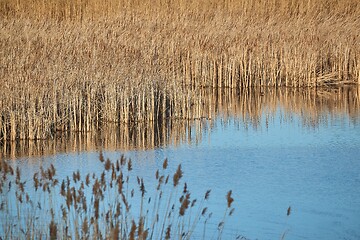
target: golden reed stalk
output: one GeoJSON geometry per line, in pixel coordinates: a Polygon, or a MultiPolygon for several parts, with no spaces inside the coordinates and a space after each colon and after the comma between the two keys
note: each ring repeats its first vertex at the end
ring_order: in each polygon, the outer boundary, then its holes
{"type": "Polygon", "coordinates": [[[201,106],[193,104],[194,116],[189,115],[189,119],[181,120],[168,119],[162,122],[145,122],[134,124],[107,124],[98,131],[86,132],[76,132],[58,133],[53,140],[25,141],[7,141],[0,145],[0,159],[15,159],[23,157],[51,155],[67,152],[92,151],[103,148],[107,150],[146,150],[169,145],[178,146],[184,143],[193,144],[201,141],[202,136],[209,134],[216,125],[216,115],[222,119],[222,125],[235,120],[250,128],[259,129],[271,125],[275,118],[281,118],[283,122],[292,121],[294,114],[301,117],[304,127],[315,128],[340,115],[346,115],[350,121],[357,123],[360,109],[360,87],[356,88],[324,89],[325,90],[285,88],[250,88],[240,91],[228,88],[219,90],[213,89],[202,89],[197,94],[202,100],[201,106]],[[199,114],[203,117],[199,119],[192,119],[199,114]],[[261,126],[265,119],[267,126],[261,126]],[[200,113],[195,109],[201,109],[200,113]]]}
{"type": "Polygon", "coordinates": [[[0,0],[0,141],[22,139],[42,139],[52,137],[58,131],[88,132],[99,128],[105,122],[127,123],[160,121],[166,119],[188,119],[201,117],[202,105],[205,100],[196,94],[201,87],[241,89],[256,86],[317,87],[360,83],[360,19],[360,3],[356,0],[290,0],[273,0],[267,1],[235,0],[182,0],[178,1],[164,0],[149,1],[109,0],[100,1],[96,0],[17,0],[0,0]]]}

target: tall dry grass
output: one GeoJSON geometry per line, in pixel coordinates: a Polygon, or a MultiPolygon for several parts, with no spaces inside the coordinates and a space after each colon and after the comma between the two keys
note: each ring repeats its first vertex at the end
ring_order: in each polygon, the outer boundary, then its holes
{"type": "Polygon", "coordinates": [[[84,1],[0,0],[0,90],[0,140],[39,139],[53,137],[57,131],[77,131],[86,132],[96,130],[105,122],[124,123],[162,121],[169,119],[199,118],[204,99],[198,97],[198,90],[205,87],[241,89],[256,86],[316,87],[360,83],[359,41],[360,37],[360,3],[356,0],[326,0],[314,1],[292,0],[253,1],[249,0],[235,1],[170,0],[144,1],[113,0],[99,1],[92,0],[84,1]]]}

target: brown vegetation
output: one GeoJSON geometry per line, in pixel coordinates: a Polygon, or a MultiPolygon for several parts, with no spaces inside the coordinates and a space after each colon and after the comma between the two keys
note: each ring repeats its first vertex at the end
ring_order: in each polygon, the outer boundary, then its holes
{"type": "MultiPolygon", "coordinates": [[[[191,239],[195,233],[199,234],[199,223],[203,224],[204,231],[208,227],[207,222],[213,213],[206,214],[210,190],[198,201],[192,198],[185,182],[183,191],[179,191],[182,174],[180,165],[173,176],[174,184],[167,180],[171,175],[165,166],[157,170],[153,182],[155,186],[151,186],[138,176],[136,184],[131,167],[131,160],[122,156],[116,161],[105,160],[101,151],[99,159],[103,165],[99,172],[89,173],[85,176],[81,176],[80,171],[73,172],[72,176],[62,176],[65,178],[59,181],[55,168],[52,164],[47,168],[40,167],[40,170],[33,175],[32,181],[28,179],[24,180],[19,169],[14,170],[11,162],[0,159],[0,239],[130,239],[163,239],[162,235],[167,239],[191,239]]],[[[234,209],[229,201],[233,202],[230,191],[224,199],[224,216],[221,222],[222,226],[227,218],[232,215],[234,209]]],[[[219,234],[222,234],[223,229],[218,229],[219,234]]],[[[201,237],[205,239],[205,234],[201,237]]]]}
{"type": "Polygon", "coordinates": [[[256,129],[264,127],[271,127],[272,120],[278,117],[285,121],[291,121],[295,113],[303,122],[303,127],[315,128],[322,124],[327,122],[339,115],[345,115],[349,117],[350,121],[356,123],[358,119],[360,107],[360,87],[354,87],[334,89],[304,89],[284,88],[276,89],[271,88],[250,88],[239,91],[231,89],[223,89],[219,91],[215,89],[204,89],[197,95],[203,98],[203,104],[200,109],[200,119],[186,120],[177,120],[171,119],[161,122],[145,122],[134,124],[107,124],[98,131],[80,133],[76,132],[57,133],[54,139],[31,141],[7,141],[0,145],[0,158],[13,159],[26,156],[37,156],[52,155],[65,152],[94,151],[103,148],[109,150],[144,150],[171,145],[177,146],[183,143],[196,144],[216,126],[216,117],[222,118],[222,125],[230,121],[240,121],[245,127],[256,129]],[[268,124],[262,127],[264,121],[268,124]]]}
{"type": "Polygon", "coordinates": [[[331,0],[307,1],[301,0],[241,1],[225,0],[221,1],[187,0],[174,1],[168,0],[149,1],[107,0],[103,1],[91,0],[86,1],[0,0],[0,140],[39,139],[53,137],[57,131],[77,131],[86,132],[98,129],[103,122],[127,123],[161,121],[165,119],[192,119],[200,117],[204,98],[198,96],[199,89],[204,87],[241,89],[254,86],[317,87],[360,83],[360,33],[360,3],[356,0],[331,0]]]}

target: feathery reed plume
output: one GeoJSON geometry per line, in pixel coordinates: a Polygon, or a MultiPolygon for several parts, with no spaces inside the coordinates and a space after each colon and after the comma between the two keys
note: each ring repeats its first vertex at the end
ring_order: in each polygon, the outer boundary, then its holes
{"type": "Polygon", "coordinates": [[[50,223],[49,228],[49,235],[51,240],[56,240],[57,238],[57,227],[56,223],[52,220],[50,223]]]}
{"type": "Polygon", "coordinates": [[[100,202],[99,198],[95,198],[94,203],[94,215],[95,219],[98,219],[99,217],[99,200],[100,202]]]}
{"type": "Polygon", "coordinates": [[[211,192],[211,190],[207,190],[204,197],[205,200],[208,200],[211,192]]]}
{"type": "Polygon", "coordinates": [[[229,213],[229,216],[232,216],[235,210],[235,208],[232,208],[229,213]]]}
{"type": "Polygon", "coordinates": [[[105,162],[105,170],[108,171],[111,169],[111,162],[109,158],[107,158],[107,160],[105,162]]]}
{"type": "Polygon", "coordinates": [[[111,239],[116,240],[120,239],[119,238],[120,232],[120,225],[118,221],[112,230],[112,234],[110,235],[112,235],[111,239]]]}
{"type": "Polygon", "coordinates": [[[226,196],[227,202],[227,207],[230,208],[232,203],[233,203],[234,199],[231,197],[232,191],[231,189],[230,192],[229,190],[226,196]]]}
{"type": "Polygon", "coordinates": [[[82,234],[83,238],[86,238],[88,236],[89,230],[89,225],[87,217],[86,216],[82,224],[81,231],[82,229],[82,234]]]}
{"type": "Polygon", "coordinates": [[[148,238],[149,231],[147,228],[144,232],[143,230],[142,236],[141,234],[140,239],[144,240],[148,239],[147,236],[148,238]]]}
{"type": "Polygon", "coordinates": [[[188,209],[190,202],[190,193],[187,193],[185,197],[182,201],[181,206],[179,211],[179,215],[182,216],[184,216],[186,209],[188,209]]]}
{"type": "Polygon", "coordinates": [[[140,185],[140,189],[142,197],[144,197],[145,193],[146,192],[143,178],[141,178],[140,185]]]}
{"type": "Polygon", "coordinates": [[[138,230],[138,234],[139,238],[142,238],[144,233],[144,217],[140,217],[139,219],[138,230]]]}
{"type": "Polygon", "coordinates": [[[50,168],[51,178],[56,175],[56,170],[53,164],[50,164],[50,168]]]}
{"type": "Polygon", "coordinates": [[[175,188],[178,184],[179,182],[179,181],[181,178],[183,174],[182,170],[181,169],[181,164],[179,164],[175,174],[174,173],[173,180],[173,184],[175,188]]]}
{"type": "Polygon", "coordinates": [[[90,174],[87,174],[86,177],[85,182],[86,186],[89,186],[90,182],[90,174]]]}
{"type": "Polygon", "coordinates": [[[75,183],[81,180],[79,179],[81,178],[79,170],[75,171],[77,172],[73,172],[73,180],[75,183]]]}
{"type": "Polygon", "coordinates": [[[129,235],[129,240],[135,240],[135,236],[137,227],[135,221],[132,221],[131,229],[129,235]]]}
{"type": "Polygon", "coordinates": [[[204,208],[203,209],[201,214],[203,217],[206,213],[208,208],[206,207],[204,208]]]}
{"type": "Polygon", "coordinates": [[[291,206],[289,206],[287,210],[287,215],[288,217],[291,213],[291,206]]]}
{"type": "Polygon", "coordinates": [[[123,184],[124,180],[123,182],[123,176],[121,172],[120,174],[117,178],[118,193],[121,194],[122,194],[123,190],[123,184]]]}
{"type": "Polygon", "coordinates": [[[171,238],[171,225],[170,225],[166,228],[165,239],[168,240],[171,238]]]}
{"type": "MultiPolygon", "coordinates": [[[[63,180],[61,185],[60,192],[61,196],[64,196],[62,197],[66,196],[65,183],[65,181],[63,180]]],[[[35,184],[35,181],[34,182],[35,184]]]]}
{"type": "Polygon", "coordinates": [[[168,160],[166,157],[163,163],[163,168],[164,170],[167,169],[168,164],[168,160]]]}
{"type": "Polygon", "coordinates": [[[65,207],[61,206],[62,217],[65,222],[67,219],[67,212],[65,207]]]}
{"type": "Polygon", "coordinates": [[[128,161],[128,166],[127,167],[128,171],[131,171],[132,169],[132,162],[130,158],[128,161]]]}
{"type": "Polygon", "coordinates": [[[126,163],[126,159],[124,155],[121,155],[120,162],[121,166],[124,166],[126,163]]]}

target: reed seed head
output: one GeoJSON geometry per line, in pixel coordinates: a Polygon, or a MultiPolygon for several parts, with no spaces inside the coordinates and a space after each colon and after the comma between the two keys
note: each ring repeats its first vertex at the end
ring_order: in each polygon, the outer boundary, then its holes
{"type": "Polygon", "coordinates": [[[163,168],[164,170],[167,169],[168,164],[168,160],[166,157],[163,163],[163,168]]]}
{"type": "Polygon", "coordinates": [[[204,199],[207,200],[209,199],[210,194],[211,190],[207,190],[207,192],[205,194],[204,199]]]}
{"type": "Polygon", "coordinates": [[[146,192],[144,184],[144,180],[142,179],[141,178],[140,190],[142,194],[142,196],[143,198],[146,192]]]}
{"type": "Polygon", "coordinates": [[[179,212],[180,216],[184,216],[186,209],[188,209],[190,202],[190,193],[188,193],[183,200],[181,205],[180,210],[179,212]]]}
{"type": "Polygon", "coordinates": [[[144,231],[144,217],[140,217],[138,227],[138,236],[141,237],[143,235],[144,231]]]}
{"type": "Polygon", "coordinates": [[[180,166],[179,164],[176,172],[173,177],[173,182],[175,188],[178,184],[179,182],[179,181],[183,175],[183,173],[181,169],[181,163],[180,166]]]}
{"type": "Polygon", "coordinates": [[[165,239],[167,240],[171,239],[171,224],[169,225],[168,226],[166,230],[165,239]]]}
{"type": "Polygon", "coordinates": [[[56,240],[57,238],[57,227],[56,223],[52,220],[50,223],[49,227],[49,231],[50,239],[52,240],[56,240]]]}
{"type": "Polygon", "coordinates": [[[130,171],[132,170],[132,161],[130,158],[128,161],[128,168],[127,166],[129,172],[130,171]]]}
{"type": "Polygon", "coordinates": [[[90,182],[90,174],[87,174],[86,177],[85,183],[87,187],[89,186],[90,182]]]}
{"type": "Polygon", "coordinates": [[[82,234],[84,238],[88,233],[89,231],[89,226],[87,217],[85,217],[84,221],[83,219],[82,228],[82,234]]]}
{"type": "Polygon", "coordinates": [[[99,198],[95,198],[94,205],[94,211],[95,209],[94,213],[94,217],[96,220],[99,219],[99,198]]]}
{"type": "Polygon", "coordinates": [[[107,158],[106,162],[105,160],[105,165],[104,166],[106,171],[109,171],[111,167],[111,162],[109,158],[107,158]]]}
{"type": "Polygon", "coordinates": [[[121,155],[120,162],[121,166],[124,166],[126,163],[126,159],[124,155],[121,155]]]}
{"type": "Polygon", "coordinates": [[[187,188],[187,183],[185,181],[184,186],[183,192],[185,195],[188,191],[187,188]]]}
{"type": "Polygon", "coordinates": [[[203,209],[201,214],[203,217],[206,213],[208,208],[206,207],[204,208],[203,209]]]}
{"type": "Polygon", "coordinates": [[[129,235],[129,240],[135,240],[135,236],[136,230],[137,229],[135,221],[133,219],[131,229],[129,235]]]}
{"type": "Polygon", "coordinates": [[[235,208],[232,208],[229,213],[229,216],[232,216],[235,210],[235,208]]]}
{"type": "Polygon", "coordinates": [[[232,203],[234,200],[231,196],[232,194],[232,190],[231,190],[227,193],[226,197],[227,201],[227,207],[230,208],[232,203]]]}
{"type": "Polygon", "coordinates": [[[191,207],[194,207],[197,201],[197,199],[194,199],[191,204],[191,207]]]}
{"type": "Polygon", "coordinates": [[[120,226],[119,222],[117,222],[112,230],[112,240],[117,240],[119,239],[120,231],[120,226]]]}

